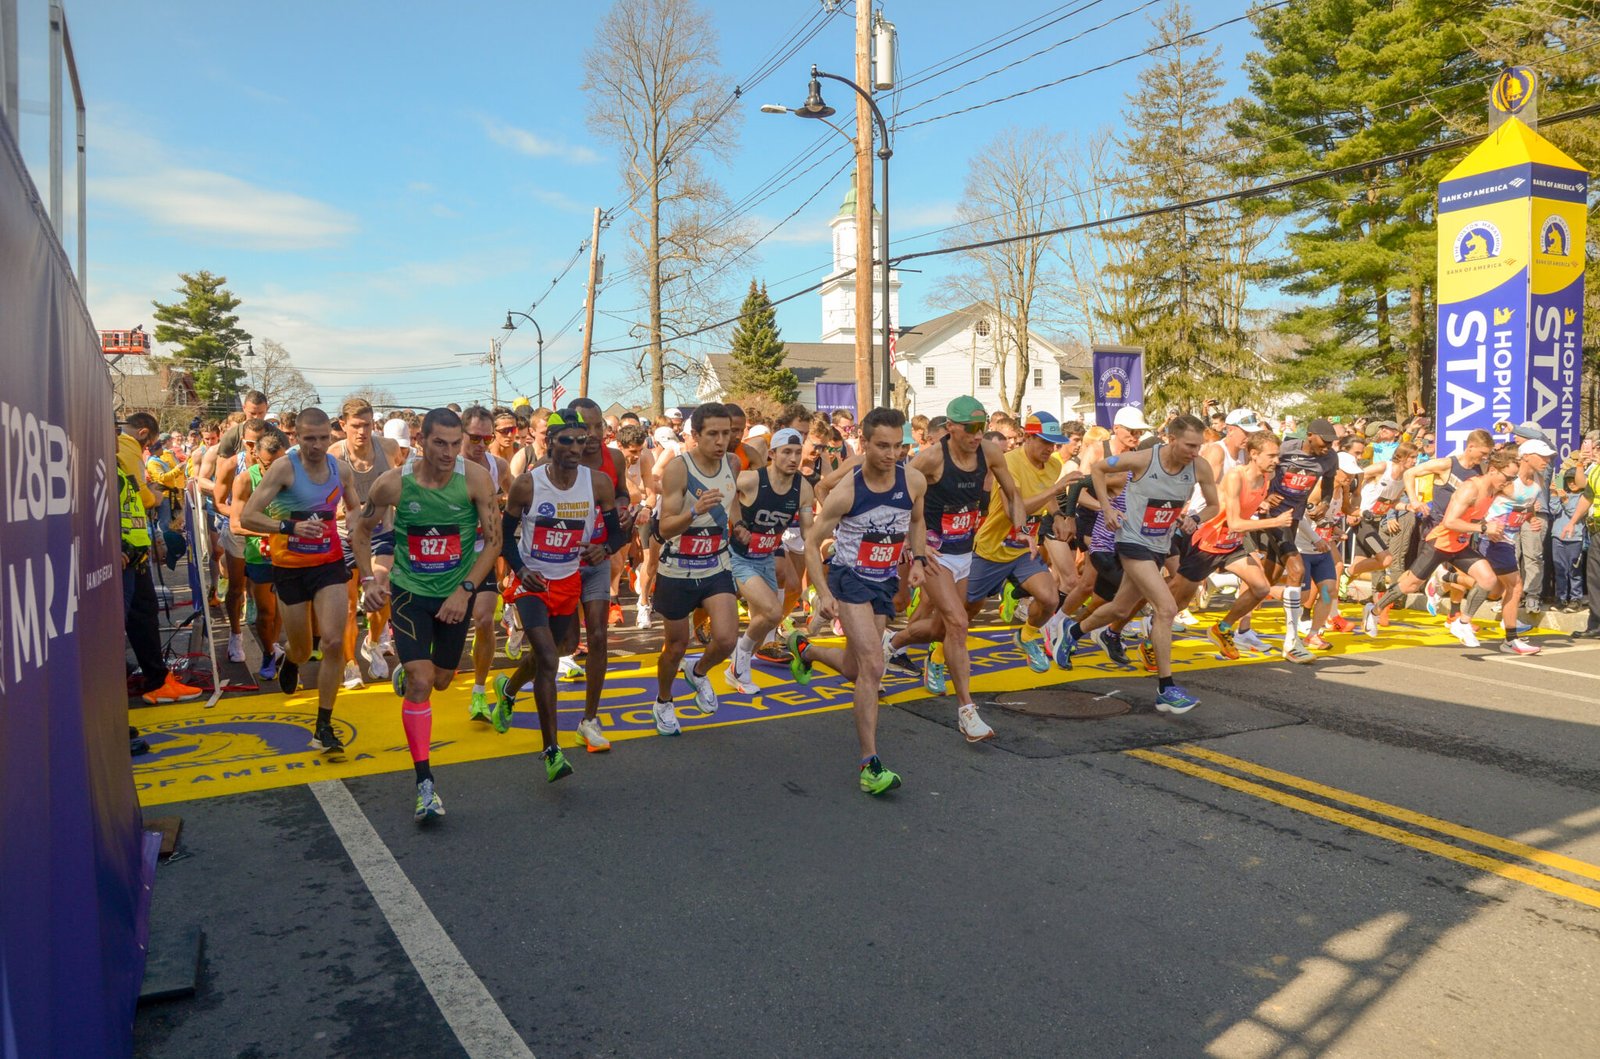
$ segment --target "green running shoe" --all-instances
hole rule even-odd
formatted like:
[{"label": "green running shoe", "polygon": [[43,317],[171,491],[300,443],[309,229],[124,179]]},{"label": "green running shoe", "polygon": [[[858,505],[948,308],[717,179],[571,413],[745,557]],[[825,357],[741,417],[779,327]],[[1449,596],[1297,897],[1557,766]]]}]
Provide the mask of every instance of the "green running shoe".
[{"label": "green running shoe", "polygon": [[808,685],[812,675],[812,666],[801,658],[802,647],[809,644],[809,640],[797,630],[790,632],[785,639],[785,645],[790,654],[789,667],[796,682],[801,685]]},{"label": "green running shoe", "polygon": [[497,702],[488,718],[497,733],[504,734],[509,730],[514,709],[514,702],[507,675],[501,674],[496,677],[494,685]]},{"label": "green running shoe", "polygon": [[1009,623],[1013,621],[1019,602],[1016,596],[1014,585],[1008,580],[1003,587],[999,613],[1000,619],[1003,623]]},{"label": "green running shoe", "polygon": [[469,706],[469,720],[481,720],[487,722],[492,722],[492,712],[487,700],[486,692],[476,691],[471,694]]},{"label": "green running shoe", "polygon": [[391,685],[396,695],[404,699],[405,695],[405,672],[403,666],[396,664],[393,669],[391,675]]},{"label": "green running shoe", "polygon": [[877,796],[901,786],[901,779],[897,774],[885,768],[875,754],[860,770],[860,786],[863,792]]},{"label": "green running shoe", "polygon": [[554,782],[559,779],[572,774],[573,770],[559,747],[552,746],[542,753],[546,769],[547,782]]}]

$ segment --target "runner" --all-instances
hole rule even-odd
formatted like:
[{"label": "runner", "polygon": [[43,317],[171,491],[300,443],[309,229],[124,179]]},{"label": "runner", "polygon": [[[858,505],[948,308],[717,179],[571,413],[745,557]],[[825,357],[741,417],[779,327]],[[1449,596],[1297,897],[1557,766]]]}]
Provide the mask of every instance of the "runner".
[{"label": "runner", "polygon": [[1209,464],[1198,458],[1204,438],[1204,423],[1187,414],[1174,419],[1167,428],[1167,441],[1145,450],[1095,461],[1090,470],[1099,495],[1108,495],[1107,474],[1124,470],[1128,475],[1125,514],[1108,505],[1104,513],[1108,525],[1116,532],[1116,550],[1124,570],[1124,580],[1112,602],[1098,609],[1082,623],[1070,622],[1058,612],[1043,634],[1058,665],[1070,669],[1073,647],[1092,630],[1128,618],[1142,600],[1150,602],[1152,611],[1147,630],[1156,654],[1158,681],[1157,710],[1177,714],[1187,713],[1200,702],[1173,682],[1171,664],[1172,625],[1178,609],[1162,574],[1182,512],[1197,484],[1203,490],[1205,505],[1197,516],[1186,516],[1185,521],[1211,521],[1220,509]]},{"label": "runner", "polygon": [[[500,525],[497,499],[487,472],[462,456],[462,418],[448,408],[434,408],[423,418],[418,459],[378,475],[351,531],[368,612],[391,603],[396,652],[401,668],[394,673],[393,685],[402,698],[402,723],[414,765],[417,792],[414,819],[426,821],[445,814],[431,771],[432,693],[449,685],[459,665],[476,596],[493,591],[492,570],[500,551]],[[391,571],[374,562],[373,530],[391,524],[397,545]],[[481,534],[485,546],[476,552],[466,545]]]},{"label": "runner", "polygon": [[[728,454],[732,420],[725,406],[710,401],[695,408],[690,419],[694,447],[681,456],[669,460],[660,475],[660,513],[654,535],[661,548],[652,606],[664,620],[665,636],[657,667],[658,693],[653,709],[658,734],[673,736],[682,734],[673,700],[673,683],[679,671],[694,691],[695,703],[705,718],[716,714],[719,704],[710,677],[711,669],[731,654],[738,635],[738,615],[728,547],[729,509],[736,491],[735,461]],[[710,637],[701,656],[691,665],[684,658],[691,633],[691,614],[702,607],[710,617]]]},{"label": "runner", "polygon": [[[923,449],[908,465],[925,478],[924,516],[927,527],[927,549],[933,561],[926,566],[921,587],[921,602],[906,628],[886,641],[886,651],[894,655],[914,644],[931,644],[923,672],[924,687],[933,695],[945,695],[947,673],[956,690],[958,728],[970,743],[992,739],[995,733],[979,714],[970,689],[971,669],[967,641],[970,618],[968,591],[975,542],[987,504],[1000,504],[1013,524],[1027,524],[1026,509],[1001,445],[980,439],[987,414],[981,403],[971,396],[959,396],[947,405],[947,430],[938,442]],[[984,493],[985,481],[992,471],[997,488],[986,503]]]},{"label": "runner", "polygon": [[[1339,464],[1333,445],[1337,436],[1332,423],[1323,417],[1312,420],[1303,439],[1291,438],[1281,444],[1278,467],[1265,501],[1269,517],[1288,512],[1292,517],[1288,525],[1257,534],[1269,582],[1284,581],[1282,603],[1286,619],[1282,651],[1284,659],[1299,664],[1311,664],[1315,657],[1300,643],[1298,627],[1302,611],[1302,586],[1305,566],[1294,540],[1300,520],[1308,514],[1315,522],[1325,515],[1335,495]],[[1318,503],[1310,504],[1313,493],[1320,490]]]},{"label": "runner", "polygon": [[245,577],[256,608],[255,628],[263,660],[257,674],[263,679],[272,680],[286,655],[278,642],[281,626],[277,596],[272,586],[273,568],[270,557],[263,549],[268,535],[253,532],[244,526],[242,516],[251,494],[268,468],[285,454],[289,447],[286,436],[275,430],[267,430],[243,451],[252,454],[246,473],[233,476],[229,523],[232,535],[241,542]]},{"label": "runner", "polygon": [[[469,719],[490,720],[492,711],[487,699],[487,686],[496,651],[495,614],[500,598],[496,591],[482,591],[474,596],[471,620],[473,646],[472,655],[474,678],[469,701]],[[505,460],[488,449],[494,439],[492,413],[482,405],[471,405],[460,413],[463,436],[461,450],[466,460],[483,468],[487,474],[497,511],[504,506],[505,491],[511,479]],[[473,547],[479,551],[488,551],[487,538],[481,526]],[[495,566],[491,564],[490,573],[492,586]]]},{"label": "runner", "polygon": [[338,505],[355,508],[354,479],[348,464],[327,458],[332,439],[331,421],[323,410],[314,406],[304,409],[296,419],[300,445],[266,471],[252,490],[242,520],[246,529],[269,533],[274,582],[288,639],[287,657],[278,667],[278,683],[285,696],[296,692],[300,668],[313,651],[312,609],[321,641],[322,660],[318,671],[318,710],[311,747],[333,755],[345,749],[331,725],[332,711],[343,673],[343,643],[349,577],[336,527]]},{"label": "runner", "polygon": [[1341,585],[1340,596],[1344,596],[1347,585],[1370,573],[1374,575],[1373,597],[1381,592],[1377,576],[1392,563],[1392,544],[1401,530],[1400,518],[1411,510],[1406,496],[1404,476],[1415,464],[1417,448],[1407,441],[1394,446],[1388,461],[1376,463],[1365,469],[1360,501],[1361,517],[1353,540],[1357,559],[1347,569]]},{"label": "runner", "polygon": [[[1525,587],[1521,572],[1517,545],[1524,525],[1535,516],[1544,491],[1543,476],[1555,451],[1543,440],[1527,439],[1517,447],[1518,462],[1514,476],[1492,502],[1485,518],[1492,524],[1498,522],[1504,525],[1504,540],[1484,539],[1481,549],[1498,580],[1502,591],[1501,616],[1504,632],[1503,653],[1526,655],[1538,654],[1542,649],[1520,638],[1520,613]],[[1472,618],[1489,594],[1475,586],[1468,592],[1462,607],[1462,623],[1470,630]]]},{"label": "runner", "polygon": [[[513,572],[509,594],[519,614],[529,649],[512,675],[496,677],[497,704],[493,720],[497,731],[508,731],[518,692],[531,680],[540,723],[547,782],[553,782],[573,772],[559,746],[556,679],[558,658],[577,643],[578,611],[583,590],[581,561],[620,547],[626,539],[617,520],[615,495],[608,477],[581,465],[582,454],[590,435],[577,411],[570,408],[547,417],[548,460],[517,476],[509,490],[504,517],[503,556]],[[587,715],[577,726],[586,746],[608,745],[594,716]],[[597,509],[606,529],[606,546],[589,543],[595,531]]]},{"label": "runner", "polygon": [[[374,437],[375,415],[370,403],[360,397],[347,399],[342,406],[340,419],[346,438],[330,447],[330,455],[345,461],[352,469],[358,503],[365,504],[372,485],[385,471],[403,463],[402,451],[397,442],[387,437]],[[347,657],[345,687],[361,687],[361,679],[357,657],[365,659],[371,678],[382,681],[390,677],[390,668],[384,653],[389,617],[389,607],[367,614],[366,636],[358,639],[357,613],[362,594],[358,580],[352,579],[349,589],[345,641]],[[393,568],[395,538],[391,522],[373,530],[372,539],[375,566],[387,572]],[[353,571],[355,561],[349,530],[352,512],[344,511],[340,524],[341,540],[347,550],[346,563]]]},{"label": "runner", "polygon": [[[227,647],[227,657],[231,662],[240,663],[245,661],[241,624],[246,597],[249,593],[245,537],[232,531],[232,506],[235,496],[235,482],[242,477],[248,477],[247,469],[254,461],[259,440],[269,429],[264,420],[252,419],[242,424],[239,448],[234,457],[218,460],[214,473],[212,497],[216,511],[224,517],[218,521],[215,532],[224,554],[226,585],[223,600],[230,632]],[[264,658],[271,655],[271,645],[263,644]]]},{"label": "runner", "polygon": [[[859,786],[866,793],[879,796],[902,785],[901,777],[882,765],[876,746],[879,691],[885,666],[882,644],[898,583],[897,569],[901,552],[909,540],[913,555],[908,575],[910,586],[920,587],[927,564],[923,501],[926,484],[920,472],[897,464],[905,419],[901,411],[875,407],[862,419],[862,463],[828,495],[806,538],[807,567],[817,594],[816,611],[825,617],[837,615],[844,629],[846,648],[819,648],[797,631],[788,635],[792,672],[801,684],[809,683],[813,665],[823,663],[853,682],[854,720],[860,748]],[[833,554],[825,569],[821,548],[830,536],[834,541]]]},{"label": "runner", "polygon": [[785,616],[776,559],[786,529],[797,521],[802,532],[810,531],[814,501],[811,488],[798,474],[804,439],[797,430],[785,427],[772,436],[769,466],[741,472],[736,483],[738,505],[732,525],[730,565],[735,584],[749,611],[749,626],[736,643],[728,668],[728,679],[741,693],[753,695],[759,691],[749,670],[757,649]]}]

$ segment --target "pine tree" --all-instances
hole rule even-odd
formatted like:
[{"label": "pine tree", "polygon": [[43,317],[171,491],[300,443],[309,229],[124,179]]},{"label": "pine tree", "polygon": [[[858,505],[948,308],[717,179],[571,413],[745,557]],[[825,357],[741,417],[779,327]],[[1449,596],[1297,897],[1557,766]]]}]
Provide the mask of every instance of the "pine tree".
[{"label": "pine tree", "polygon": [[732,391],[737,394],[762,394],[779,403],[791,403],[798,397],[798,380],[794,372],[784,366],[786,351],[776,321],[776,311],[765,288],[752,279],[731,343]]},{"label": "pine tree", "polygon": [[238,348],[252,337],[237,326],[239,319],[233,312],[242,302],[225,287],[226,278],[202,270],[194,274],[180,273],[181,286],[174,290],[182,299],[169,305],[153,301],[157,323],[153,336],[157,342],[178,346],[173,360],[192,377],[201,406],[220,413],[233,408],[245,373],[240,362]]}]

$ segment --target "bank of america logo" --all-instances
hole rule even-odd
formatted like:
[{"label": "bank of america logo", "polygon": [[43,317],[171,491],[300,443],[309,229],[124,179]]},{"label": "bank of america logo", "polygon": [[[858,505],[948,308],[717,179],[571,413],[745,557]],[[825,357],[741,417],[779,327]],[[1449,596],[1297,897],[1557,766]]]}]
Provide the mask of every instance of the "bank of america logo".
[{"label": "bank of america logo", "polygon": [[103,537],[109,503],[105,466],[103,459],[96,461],[95,474],[95,479],[92,492],[96,532],[97,536]]}]

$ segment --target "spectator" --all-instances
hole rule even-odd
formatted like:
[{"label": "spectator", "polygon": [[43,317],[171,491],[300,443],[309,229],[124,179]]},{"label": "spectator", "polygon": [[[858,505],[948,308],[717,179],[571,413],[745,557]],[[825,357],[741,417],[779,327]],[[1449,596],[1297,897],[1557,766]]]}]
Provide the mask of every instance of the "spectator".
[{"label": "spectator", "polygon": [[1568,469],[1554,484],[1553,491],[1557,512],[1552,523],[1552,565],[1554,569],[1555,590],[1553,595],[1555,608],[1559,610],[1575,611],[1583,609],[1584,590],[1583,577],[1584,555],[1588,534],[1584,521],[1574,519],[1582,500],[1582,476],[1575,470]]}]

